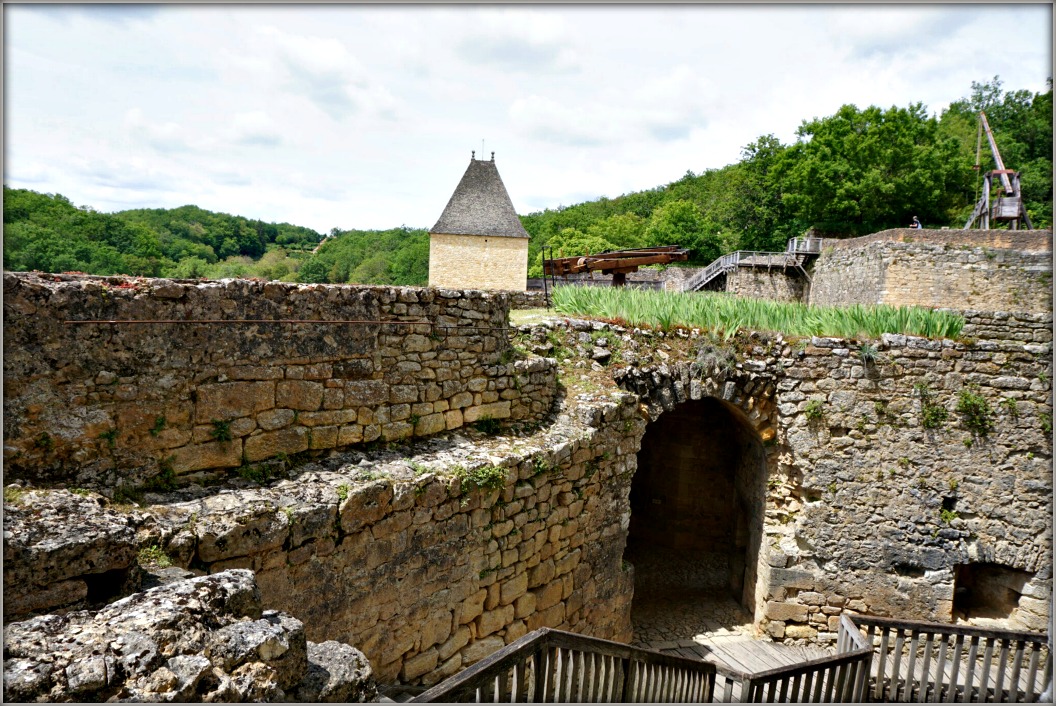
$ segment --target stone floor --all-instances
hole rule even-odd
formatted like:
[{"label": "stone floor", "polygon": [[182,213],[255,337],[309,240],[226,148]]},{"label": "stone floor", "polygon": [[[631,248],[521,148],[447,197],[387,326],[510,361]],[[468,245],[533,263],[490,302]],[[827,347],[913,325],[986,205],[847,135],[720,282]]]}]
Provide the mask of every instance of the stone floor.
[{"label": "stone floor", "polygon": [[759,671],[826,655],[826,649],[808,647],[793,648],[771,642],[769,638],[755,633],[750,615],[732,596],[728,586],[729,556],[723,553],[698,553],[666,550],[633,544],[628,546],[625,557],[635,569],[635,591],[632,605],[633,645],[685,657],[715,660],[740,671]]},{"label": "stone floor", "polygon": [[728,555],[721,553],[693,553],[630,545],[625,556],[635,569],[635,591],[632,605],[633,645],[661,650],[690,646],[695,642],[731,636],[753,637],[751,616],[734,600],[728,587]]}]

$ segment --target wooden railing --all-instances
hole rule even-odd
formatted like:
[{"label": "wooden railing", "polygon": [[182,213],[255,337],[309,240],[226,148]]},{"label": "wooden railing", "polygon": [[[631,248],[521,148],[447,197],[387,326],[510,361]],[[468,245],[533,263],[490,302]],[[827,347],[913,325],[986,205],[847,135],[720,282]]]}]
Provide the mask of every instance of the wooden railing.
[{"label": "wooden railing", "polygon": [[837,654],[762,672],[748,673],[728,668],[722,665],[717,665],[714,698],[715,702],[738,703],[788,702],[795,703],[858,702],[866,700],[873,649],[857,628],[847,618],[841,618],[837,644]]},{"label": "wooden railing", "polygon": [[877,661],[870,696],[873,701],[904,702],[1034,702],[1052,678],[1052,658],[1045,635],[854,615],[849,620],[866,631],[867,641],[877,649]]},{"label": "wooden railing", "polygon": [[711,702],[716,668],[710,663],[666,655],[609,641],[546,628],[542,628],[526,635],[455,676],[418,695],[412,702],[458,702],[527,703],[552,702],[696,703]]},{"label": "wooden railing", "polygon": [[805,257],[821,254],[826,239],[818,238],[793,238],[788,241],[785,252],[749,251],[740,250],[722,256],[683,283],[682,291],[695,291],[702,288],[715,278],[741,266],[758,267],[790,267],[802,265]]}]

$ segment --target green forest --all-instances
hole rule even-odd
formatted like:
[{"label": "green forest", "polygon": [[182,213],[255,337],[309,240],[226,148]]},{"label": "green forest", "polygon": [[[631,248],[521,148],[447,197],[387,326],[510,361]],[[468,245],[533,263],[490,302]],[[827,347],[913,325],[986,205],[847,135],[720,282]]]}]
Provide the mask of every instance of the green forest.
[{"label": "green forest", "polygon": [[[974,166],[979,153],[980,171],[996,168],[985,138],[978,153],[978,111],[985,111],[1005,165],[1020,172],[1026,206],[1035,228],[1052,228],[1052,85],[1046,93],[1004,89],[996,76],[988,82],[972,83],[970,94],[931,116],[922,104],[886,108],[844,105],[834,115],[802,121],[790,145],[768,134],[743,147],[740,162],[684,177],[660,187],[519,216],[529,234],[529,276],[541,275],[541,250],[548,244],[559,257],[617,249],[677,244],[690,250],[689,264],[705,264],[732,250],[784,250],[787,240],[810,231],[826,237],[850,237],[907,225],[917,215],[926,228],[963,228],[979,196],[983,180]],[[4,269],[195,278],[252,277],[302,282],[424,285],[428,278],[428,234],[426,229],[401,227],[384,230],[332,230],[327,237],[308,228],[264,222],[187,206],[174,209],[141,209],[106,214],[72,204],[67,198],[4,186]]]}]

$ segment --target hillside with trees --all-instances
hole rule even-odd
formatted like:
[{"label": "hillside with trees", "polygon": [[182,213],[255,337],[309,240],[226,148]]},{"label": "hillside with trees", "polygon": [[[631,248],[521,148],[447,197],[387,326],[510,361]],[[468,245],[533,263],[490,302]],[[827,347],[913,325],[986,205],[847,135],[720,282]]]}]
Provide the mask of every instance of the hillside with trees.
[{"label": "hillside with trees", "polygon": [[297,254],[307,254],[324,236],[310,229],[286,223],[270,223],[205,210],[189,205],[174,209],[144,209],[105,214],[88,207],[79,208],[62,195],[43,194],[23,189],[11,189],[4,185],[4,268],[8,270],[76,271],[94,274],[125,274],[141,276],[200,277],[244,276],[252,270],[259,275],[262,266],[280,277],[298,269]]},{"label": "hillside with trees", "polygon": [[[541,247],[548,245],[567,256],[612,249],[677,244],[690,248],[690,263],[705,264],[734,249],[783,251],[788,239],[810,230],[828,237],[851,237],[909,224],[915,214],[928,228],[963,228],[980,194],[981,174],[975,170],[978,112],[985,111],[1006,166],[1021,172],[1027,209],[1035,228],[1052,228],[1052,90],[1039,95],[1026,91],[1003,91],[1000,79],[972,84],[972,94],[930,117],[922,104],[890,108],[843,106],[832,116],[802,121],[793,144],[783,144],[772,135],[763,136],[743,148],[741,162],[684,177],[663,187],[522,216],[523,223],[530,234],[530,277],[541,274]],[[980,171],[996,168],[984,137]]]},{"label": "hillside with trees", "polygon": [[[1052,228],[1052,90],[1037,95],[1025,90],[1005,91],[998,76],[989,82],[972,84],[971,94],[931,116],[923,104],[886,108],[844,105],[832,116],[803,120],[791,145],[765,134],[743,148],[739,163],[686,175],[662,187],[519,216],[529,235],[529,276],[540,276],[542,246],[552,246],[556,256],[674,244],[690,249],[690,264],[705,264],[731,250],[783,250],[788,239],[812,230],[828,237],[850,237],[907,225],[917,215],[927,228],[962,228],[980,195],[981,173],[975,170],[979,110],[985,111],[1006,166],[1021,172],[1026,207],[1035,228]],[[404,226],[386,230],[332,230],[328,237],[304,227],[263,222],[187,206],[174,209],[143,209],[106,214],[74,206],[67,198],[4,187],[4,268],[10,270],[79,271],[91,273],[181,277],[257,277],[306,282],[424,285],[428,278],[428,231]],[[980,170],[996,168],[984,137]]]}]

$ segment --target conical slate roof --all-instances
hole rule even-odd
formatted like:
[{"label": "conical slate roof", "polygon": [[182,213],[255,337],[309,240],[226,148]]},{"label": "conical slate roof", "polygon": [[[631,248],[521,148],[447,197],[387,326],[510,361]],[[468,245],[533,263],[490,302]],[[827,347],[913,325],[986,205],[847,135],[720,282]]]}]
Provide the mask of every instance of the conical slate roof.
[{"label": "conical slate roof", "polygon": [[516,214],[512,202],[497,170],[494,160],[488,161],[471,158],[471,162],[438,221],[430,232],[455,235],[474,235],[525,238],[529,237]]}]

